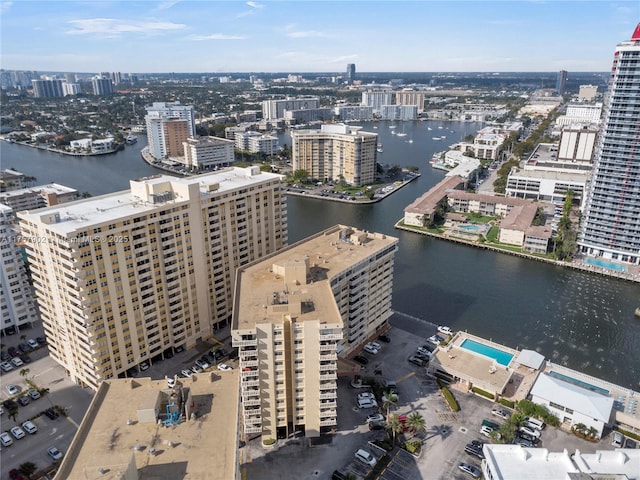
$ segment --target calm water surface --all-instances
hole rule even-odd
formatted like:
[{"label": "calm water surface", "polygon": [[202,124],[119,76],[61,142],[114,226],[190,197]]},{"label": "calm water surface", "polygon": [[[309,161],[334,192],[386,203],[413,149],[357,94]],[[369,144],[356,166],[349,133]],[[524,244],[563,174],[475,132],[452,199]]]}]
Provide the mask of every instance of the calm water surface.
[{"label": "calm water surface", "polygon": [[[289,239],[291,243],[339,222],[400,237],[399,251],[396,258],[393,305],[395,309],[437,324],[446,324],[455,329],[464,329],[512,347],[535,349],[553,361],[637,390],[640,380],[640,320],[634,317],[634,309],[640,305],[640,286],[634,284],[450,243],[395,230],[392,225],[403,216],[403,208],[444,177],[444,173],[432,169],[428,161],[432,155],[480,128],[480,124],[429,122],[397,123],[396,131],[408,133],[405,137],[392,136],[389,122],[363,124],[365,130],[379,133],[384,152],[377,158],[382,164],[418,166],[423,176],[383,201],[369,206],[359,206],[291,196],[288,201]],[[91,158],[69,157],[0,142],[1,168],[13,167],[37,178],[39,183],[55,181],[96,195],[129,188],[129,179],[160,173],[141,160],[139,152],[146,144],[146,137],[140,136],[137,144],[113,155]],[[282,140],[290,145],[290,137],[282,135]]]}]

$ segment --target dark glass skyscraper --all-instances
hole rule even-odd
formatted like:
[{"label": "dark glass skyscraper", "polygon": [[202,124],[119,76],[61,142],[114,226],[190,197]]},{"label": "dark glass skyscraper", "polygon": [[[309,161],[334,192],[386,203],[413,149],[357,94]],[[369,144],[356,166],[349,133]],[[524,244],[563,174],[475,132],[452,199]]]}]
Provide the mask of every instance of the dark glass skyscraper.
[{"label": "dark glass skyscraper", "polygon": [[585,254],[636,264],[640,264],[640,23],[630,40],[620,43],[615,50],[608,93],[605,97],[604,114],[595,151],[594,166],[586,197],[578,243]]},{"label": "dark glass skyscraper", "polygon": [[556,87],[555,89],[558,94],[559,95],[563,95],[566,87],[567,73],[567,71],[563,70],[562,70],[558,72],[556,83]]},{"label": "dark glass skyscraper", "polygon": [[347,64],[347,69],[346,73],[347,81],[348,84],[352,84],[354,82],[356,73],[356,68],[355,64]]}]

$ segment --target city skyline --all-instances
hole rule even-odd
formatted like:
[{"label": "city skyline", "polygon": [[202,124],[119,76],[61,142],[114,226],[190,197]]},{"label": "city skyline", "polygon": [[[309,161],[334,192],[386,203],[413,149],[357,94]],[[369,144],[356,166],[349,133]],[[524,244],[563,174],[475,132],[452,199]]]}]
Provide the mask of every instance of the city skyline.
[{"label": "city skyline", "polygon": [[442,2],[420,1],[398,2],[328,2],[312,1],[301,3],[266,1],[198,2],[194,1],[96,2],[19,2],[1,1],[0,6],[2,29],[1,65],[3,69],[22,70],[88,72],[111,71],[136,72],[334,72],[344,75],[347,63],[356,63],[357,72],[467,72],[608,71],[613,47],[628,37],[640,17],[640,3],[627,1],[609,2],[568,1],[564,2]]}]

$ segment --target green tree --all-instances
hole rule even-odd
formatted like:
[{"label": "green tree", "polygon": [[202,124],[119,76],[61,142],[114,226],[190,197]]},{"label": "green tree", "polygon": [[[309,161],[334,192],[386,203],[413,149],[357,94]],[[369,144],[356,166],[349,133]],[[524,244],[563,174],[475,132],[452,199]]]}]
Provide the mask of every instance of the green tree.
[{"label": "green tree", "polygon": [[384,402],[383,403],[383,407],[386,411],[386,415],[388,419],[391,408],[397,405],[398,398],[397,394],[394,393],[390,391],[387,391],[383,393]]},{"label": "green tree", "polygon": [[386,429],[390,431],[392,440],[395,444],[397,435],[403,431],[403,425],[399,420],[397,416],[393,415],[394,416],[389,417],[386,425]]},{"label": "green tree", "polygon": [[11,403],[7,405],[8,415],[8,417],[12,419],[15,423],[17,416],[19,412],[19,408],[17,403],[13,400]]},{"label": "green tree", "polygon": [[18,470],[29,478],[37,471],[37,466],[35,463],[31,462],[25,462],[19,466]]},{"label": "green tree", "polygon": [[407,420],[407,424],[411,429],[414,434],[424,429],[426,425],[426,421],[422,415],[418,412],[414,412],[409,415]]}]

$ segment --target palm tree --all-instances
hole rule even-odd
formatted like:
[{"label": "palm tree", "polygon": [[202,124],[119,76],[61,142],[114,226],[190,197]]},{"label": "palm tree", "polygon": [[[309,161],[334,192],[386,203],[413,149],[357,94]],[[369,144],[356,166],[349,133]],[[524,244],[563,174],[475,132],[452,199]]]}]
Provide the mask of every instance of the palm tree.
[{"label": "palm tree", "polygon": [[395,415],[389,418],[385,427],[391,432],[391,437],[394,444],[396,440],[396,435],[402,432],[403,428],[402,424],[399,420]]},{"label": "palm tree", "polygon": [[407,420],[407,424],[411,429],[414,434],[424,429],[426,424],[426,421],[422,415],[418,412],[414,412],[409,415]]},{"label": "palm tree", "polygon": [[589,437],[594,439],[597,438],[598,434],[598,430],[594,427],[592,426],[590,427],[589,427],[586,433]]},{"label": "palm tree", "polygon": [[573,428],[576,432],[580,433],[584,433],[586,429],[587,431],[587,426],[583,423],[579,423],[575,425],[574,424]]},{"label": "palm tree", "polygon": [[28,368],[22,368],[19,373],[23,378],[27,376],[30,372],[30,369]]},{"label": "palm tree", "polygon": [[30,478],[32,474],[36,472],[37,468],[36,464],[32,462],[25,462],[19,466],[19,471],[23,474]]},{"label": "palm tree", "polygon": [[385,407],[387,419],[389,416],[389,412],[391,408],[397,404],[398,396],[394,393],[390,391],[387,391],[383,393],[383,407],[384,409]]}]

